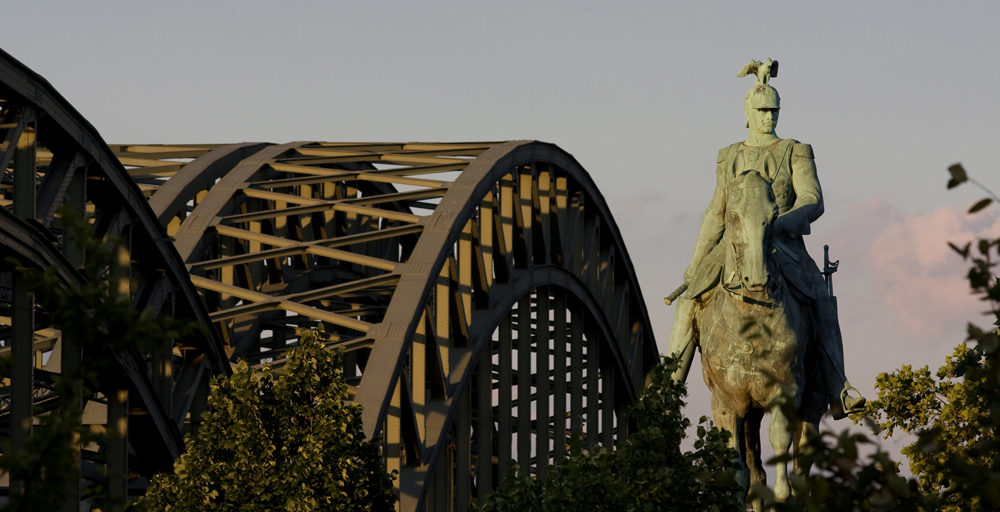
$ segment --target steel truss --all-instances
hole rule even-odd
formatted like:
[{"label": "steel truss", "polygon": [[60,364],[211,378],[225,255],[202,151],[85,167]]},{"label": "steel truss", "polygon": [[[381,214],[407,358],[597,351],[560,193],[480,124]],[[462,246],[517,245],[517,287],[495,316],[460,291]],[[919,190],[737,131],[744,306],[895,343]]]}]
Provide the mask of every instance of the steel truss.
[{"label": "steel truss", "polygon": [[[110,161],[106,167],[88,164],[88,180],[113,174],[127,186],[102,189],[102,203],[131,205],[134,283],[156,280],[149,270],[178,262],[177,275],[161,271],[160,280],[193,297],[184,312],[213,325],[219,337],[204,340],[201,352],[186,345],[142,358],[151,387],[170,399],[157,402],[177,433],[197,417],[208,375],[228,372],[227,359],[281,365],[302,331],[323,322],[328,346],[343,348],[350,399],[362,405],[365,434],[380,439],[388,467],[399,471],[400,510],[463,510],[496,490],[511,458],[541,477],[548,462],[565,455],[570,434],[610,447],[627,437],[630,426],[621,411],[632,402],[658,355],[636,276],[610,211],[590,177],[572,157],[553,145],[531,141],[431,144],[297,142],[285,144],[188,145],[105,145],[81,118],[79,132],[97,140],[93,153]],[[57,254],[59,232],[31,238]],[[139,245],[148,259],[164,246],[162,264],[138,264]],[[47,176],[54,160],[38,159],[37,174]],[[137,308],[151,303],[138,301],[148,286],[133,285]],[[152,433],[129,430],[129,443]],[[169,386],[163,382],[163,368],[169,369]],[[173,298],[170,305],[178,311],[182,301]]]},{"label": "steel truss", "polygon": [[[134,307],[210,324],[210,318],[183,263],[139,188],[94,128],[42,78],[0,50],[0,171],[0,232],[2,257],[15,257],[23,266],[56,267],[64,286],[80,286],[82,277],[76,270],[85,256],[64,240],[57,210],[62,205],[91,220],[96,237],[119,237],[127,242],[119,254],[123,271],[117,276],[119,289],[132,297]],[[220,338],[214,331],[207,338],[176,340],[148,355],[129,350],[117,356],[117,366],[102,381],[102,390],[79,404],[69,404],[52,394],[52,375],[87,365],[89,355],[48,321],[49,315],[37,307],[9,262],[0,263],[0,291],[4,304],[0,305],[0,355],[13,357],[13,374],[5,376],[0,393],[0,433],[10,438],[15,448],[23,444],[30,434],[34,417],[58,407],[81,407],[85,424],[111,432],[126,424],[129,437],[100,446],[82,446],[81,493],[83,499],[105,469],[114,476],[111,483],[124,495],[125,475],[132,471],[135,492],[142,492],[142,477],[171,468],[173,460],[184,450],[183,434],[200,391],[203,402],[206,390],[197,386],[209,375],[229,372],[229,364]],[[194,373],[198,378],[185,381],[175,377]],[[0,492],[8,491],[5,481]]]}]

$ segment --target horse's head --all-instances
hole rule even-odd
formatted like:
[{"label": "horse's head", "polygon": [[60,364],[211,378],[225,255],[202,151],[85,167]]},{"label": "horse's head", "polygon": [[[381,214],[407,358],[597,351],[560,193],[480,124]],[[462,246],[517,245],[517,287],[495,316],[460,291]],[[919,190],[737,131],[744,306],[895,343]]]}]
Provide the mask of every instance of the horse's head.
[{"label": "horse's head", "polygon": [[727,269],[727,279],[731,276],[735,278],[725,283],[731,286],[741,285],[745,289],[752,292],[764,291],[769,283],[768,261],[772,242],[772,226],[778,214],[778,209],[770,184],[755,171],[749,170],[733,178],[728,189],[725,219],[725,235],[728,240],[726,261]]}]

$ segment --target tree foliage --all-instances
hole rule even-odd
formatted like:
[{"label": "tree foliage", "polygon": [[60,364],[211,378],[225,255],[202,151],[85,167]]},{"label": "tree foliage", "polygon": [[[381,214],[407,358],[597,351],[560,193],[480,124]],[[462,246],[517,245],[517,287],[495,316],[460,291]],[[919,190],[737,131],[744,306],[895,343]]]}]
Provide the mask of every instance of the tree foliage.
[{"label": "tree foliage", "polygon": [[598,511],[719,511],[737,508],[745,491],[736,482],[736,453],[727,447],[728,434],[713,426],[703,417],[697,431],[698,437],[691,452],[681,452],[680,444],[690,423],[681,412],[686,391],[684,384],[675,384],[670,376],[678,363],[667,357],[650,371],[651,385],[641,391],[637,404],[625,413],[639,428],[613,451],[597,446],[585,447],[578,436],[573,436],[568,457],[550,467],[546,481],[542,482],[533,479],[528,472],[512,465],[506,474],[506,487],[479,508],[484,512],[554,512],[587,510]]},{"label": "tree foliage", "polygon": [[286,365],[279,370],[266,366],[258,373],[241,361],[231,378],[214,380],[209,401],[211,412],[206,413],[196,441],[188,436],[188,449],[175,463],[173,474],[157,476],[136,509],[151,511],[317,511],[324,510],[387,511],[393,509],[392,475],[387,474],[376,441],[365,441],[359,405],[346,403],[347,387],[342,375],[342,353],[328,349],[319,341],[319,333],[310,331],[301,335],[299,347],[292,352]]},{"label": "tree foliage", "polygon": [[[926,366],[915,371],[908,365],[895,372],[880,374],[877,379],[878,397],[871,405],[873,416],[879,420],[878,427],[886,438],[899,431],[917,435],[917,440],[902,450],[909,461],[910,469],[919,479],[921,491],[930,494],[951,495],[961,487],[962,478],[957,478],[955,463],[961,462],[961,466],[977,466],[981,468],[996,468],[995,452],[986,452],[980,447],[994,444],[995,432],[991,423],[992,409],[999,404],[996,387],[987,379],[969,377],[969,373],[996,374],[995,361],[984,353],[985,346],[980,344],[970,348],[967,343],[961,343],[933,375]],[[999,480],[993,484],[1000,486]]]}]

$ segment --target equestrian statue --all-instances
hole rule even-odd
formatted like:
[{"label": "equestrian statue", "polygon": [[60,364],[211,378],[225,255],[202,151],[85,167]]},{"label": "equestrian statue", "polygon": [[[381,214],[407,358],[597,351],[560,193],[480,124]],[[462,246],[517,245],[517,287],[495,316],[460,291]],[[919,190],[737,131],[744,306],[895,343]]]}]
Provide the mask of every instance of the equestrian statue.
[{"label": "equestrian statue", "polygon": [[[779,93],[767,82],[777,75],[778,61],[749,61],[737,76],[756,75],[757,83],[746,93],[744,105],[749,137],[718,151],[715,193],[704,214],[691,261],[683,276],[683,283],[665,302],[676,306],[668,353],[680,361],[674,381],[686,381],[696,348],[700,348],[704,381],[711,391],[715,423],[731,433],[730,445],[740,453],[744,469],[740,482],[748,488],[750,483],[766,481],[760,458],[760,425],[765,411],[772,414],[768,438],[776,454],[785,454],[803,431],[791,432],[789,426],[796,418],[788,418],[780,405],[783,398],[791,399],[802,429],[815,429],[826,411],[836,420],[864,409],[865,400],[849,383],[845,373],[842,341],[831,277],[838,264],[829,262],[828,252],[823,273],[807,252],[802,237],[810,233],[810,225],[825,211],[811,146],[792,139],[780,139],[775,132],[780,106]],[[783,461],[776,466],[775,494],[780,500],[790,495],[787,467]]]}]

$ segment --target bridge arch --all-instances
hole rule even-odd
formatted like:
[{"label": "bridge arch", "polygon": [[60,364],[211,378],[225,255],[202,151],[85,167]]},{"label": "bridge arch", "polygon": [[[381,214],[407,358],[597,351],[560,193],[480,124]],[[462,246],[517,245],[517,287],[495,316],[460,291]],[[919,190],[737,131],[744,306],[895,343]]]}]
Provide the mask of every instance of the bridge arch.
[{"label": "bridge arch", "polygon": [[[609,448],[627,437],[630,426],[623,414],[659,357],[638,281],[612,213],[592,179],[572,156],[552,144],[534,141],[447,143],[352,143],[318,142],[160,145],[104,144],[94,130],[40,78],[4,54],[0,88],[9,104],[30,104],[30,87],[46,91],[52,101],[31,103],[63,130],[45,146],[54,156],[35,165],[45,203],[54,189],[56,203],[69,201],[61,184],[66,182],[63,160],[85,163],[88,180],[110,182],[87,190],[84,207],[102,230],[131,226],[135,306],[172,309],[211,326],[211,335],[193,346],[173,346],[161,354],[138,354],[134,367],[144,369],[135,381],[149,380],[159,424],[160,462],[150,464],[138,450],[129,463],[159,471],[183,447],[175,442],[196,416],[208,376],[227,373],[232,360],[281,365],[303,330],[324,323],[327,345],[345,350],[345,373],[352,400],[362,405],[365,434],[380,439],[388,466],[399,471],[400,510],[461,510],[496,490],[510,458],[536,474],[544,474],[547,461],[560,457],[572,432]],[[35,214],[30,245],[60,253],[61,233],[48,217]],[[0,236],[14,237],[26,228],[0,214]],[[137,424],[131,444],[155,437]],[[159,299],[168,283],[177,298]],[[10,252],[18,244],[3,242]]]},{"label": "bridge arch", "polygon": [[[382,438],[389,467],[399,470],[403,510],[458,508],[493,491],[510,457],[544,472],[538,453],[561,456],[568,434],[577,428],[592,441],[613,444],[628,434],[627,422],[618,423],[623,408],[632,402],[657,354],[638,283],[623,242],[605,201],[589,176],[571,156],[553,145],[529,140],[496,143],[422,144],[365,144],[302,142],[257,147],[250,156],[197,187],[168,187],[185,172],[186,166],[151,195],[152,204],[187,204],[187,211],[160,217],[170,231],[233,356],[280,363],[286,349],[293,347],[297,329],[325,322],[329,344],[347,350],[346,374],[357,402],[363,405],[366,434]],[[141,154],[122,146],[118,156],[136,165]],[[212,158],[246,149],[249,145],[212,149]],[[163,196],[180,190],[187,190],[187,197]],[[196,159],[187,166],[210,167]]]}]

